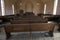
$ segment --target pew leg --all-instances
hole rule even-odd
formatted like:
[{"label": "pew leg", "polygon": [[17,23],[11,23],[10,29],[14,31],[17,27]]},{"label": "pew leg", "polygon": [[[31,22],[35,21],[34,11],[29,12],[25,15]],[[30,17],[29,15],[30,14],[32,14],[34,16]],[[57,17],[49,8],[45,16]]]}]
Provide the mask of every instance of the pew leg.
[{"label": "pew leg", "polygon": [[60,33],[60,28],[58,30]]},{"label": "pew leg", "polygon": [[60,33],[60,25],[58,25],[58,30]]},{"label": "pew leg", "polygon": [[50,38],[51,37],[53,37],[53,31],[49,31]]},{"label": "pew leg", "polygon": [[6,39],[7,39],[12,35],[10,33],[6,32]]}]

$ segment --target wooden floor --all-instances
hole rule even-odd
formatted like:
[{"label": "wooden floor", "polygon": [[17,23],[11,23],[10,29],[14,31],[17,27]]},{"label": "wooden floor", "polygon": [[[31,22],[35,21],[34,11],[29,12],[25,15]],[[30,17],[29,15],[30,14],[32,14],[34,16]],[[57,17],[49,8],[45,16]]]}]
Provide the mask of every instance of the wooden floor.
[{"label": "wooden floor", "polygon": [[[59,32],[55,29],[57,29],[57,27],[56,25],[54,32],[54,36],[52,37],[47,37],[43,34],[45,34],[49,35],[47,33],[41,32],[33,32],[30,34],[29,32],[25,32],[24,34],[24,32],[12,33],[11,32],[12,36],[7,40],[60,40],[60,32]],[[4,28],[0,29],[3,31],[0,33],[0,40],[6,40],[5,37],[6,39],[5,33],[3,29]]]}]

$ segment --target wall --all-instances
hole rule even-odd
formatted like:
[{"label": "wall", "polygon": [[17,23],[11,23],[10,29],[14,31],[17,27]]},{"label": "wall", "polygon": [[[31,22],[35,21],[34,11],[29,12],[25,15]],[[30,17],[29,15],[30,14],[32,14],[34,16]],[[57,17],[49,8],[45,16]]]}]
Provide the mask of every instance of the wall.
[{"label": "wall", "polygon": [[[22,9],[26,12],[29,11],[27,12],[32,12],[32,10],[35,14],[36,16],[38,12],[39,13],[43,13],[44,8],[43,10],[44,6],[43,2],[42,2],[38,0],[20,0],[22,1],[17,1],[17,8],[16,6],[17,10],[17,11],[21,9]],[[19,4],[22,3],[22,5]]]},{"label": "wall", "polygon": [[0,17],[2,15],[1,8],[1,0],[0,1]]},{"label": "wall", "polygon": [[[5,15],[9,15],[13,14],[12,7],[12,5],[13,3],[15,7],[15,0],[4,0],[5,6]],[[15,11],[15,13],[16,13],[16,12]]]},{"label": "wall", "polygon": [[[45,2],[47,5],[46,14],[52,14],[53,12],[54,0],[47,1],[47,0],[44,1],[44,0],[43,1],[39,0],[5,0],[5,13],[6,15],[10,15],[13,14],[12,9],[12,4],[14,4],[15,8],[15,13],[19,13],[18,12],[21,8],[22,10],[23,8],[24,12],[28,12],[26,11],[31,12],[33,11],[36,16],[38,13],[44,13],[44,6]],[[20,3],[21,3],[21,4],[20,5]]]},{"label": "wall", "polygon": [[[17,12],[19,9],[23,9],[26,13],[27,8],[29,11],[29,7],[31,11],[32,9],[36,16],[38,13],[44,13],[44,4],[46,3],[47,4],[46,13],[47,14],[53,14],[54,1],[55,0],[44,0],[46,1],[42,0],[43,1],[39,0],[19,0],[21,1],[17,1]],[[29,6],[30,4],[29,3],[33,4],[31,5],[33,6]],[[28,3],[28,8],[26,7],[27,5]],[[22,3],[22,5],[19,4]],[[33,8],[30,7],[34,6],[33,7]]]},{"label": "wall", "polygon": [[57,15],[60,15],[60,0],[58,0],[57,12]]},{"label": "wall", "polygon": [[54,0],[51,0],[46,3],[47,7],[46,10],[46,14],[53,14],[53,10],[54,4]]}]

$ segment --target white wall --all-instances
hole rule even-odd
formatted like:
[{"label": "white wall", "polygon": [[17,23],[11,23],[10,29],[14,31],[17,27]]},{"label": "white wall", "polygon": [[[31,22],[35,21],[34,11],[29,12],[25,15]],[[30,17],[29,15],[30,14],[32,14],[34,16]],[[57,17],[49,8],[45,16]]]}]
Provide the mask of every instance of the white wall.
[{"label": "white wall", "polygon": [[[17,10],[22,9],[26,12],[26,11],[30,12],[29,11],[31,12],[31,9],[35,14],[36,16],[38,12],[39,13],[43,13],[44,9],[44,5],[42,1],[36,0],[20,0],[22,1],[17,1]],[[19,4],[22,3],[22,5]],[[29,4],[30,3],[32,4]],[[28,6],[28,7],[27,8],[27,6]],[[33,8],[32,9],[32,7],[33,7]]]},{"label": "white wall", "polygon": [[[32,2],[33,8],[34,9],[32,9],[35,14],[39,13],[43,13],[44,11],[44,3],[42,1],[36,0],[29,0],[31,1],[27,0],[20,0],[22,1],[18,0],[20,1],[16,0],[5,0],[5,13],[6,15],[10,15],[13,14],[12,9],[12,4],[14,4],[15,8],[15,14],[17,10],[17,13],[19,9],[23,9],[24,11],[28,8],[26,8],[26,3],[29,4],[26,2]],[[46,12],[46,14],[52,14],[53,12],[54,0],[49,0],[51,1],[46,2],[47,7]],[[22,3],[22,5],[19,4]],[[38,5],[36,4],[39,3]],[[15,1],[16,1],[16,2],[15,3]],[[30,6],[29,5],[29,7],[30,7]]]},{"label": "white wall", "polygon": [[58,0],[57,12],[57,15],[60,15],[60,0]]},{"label": "white wall", "polygon": [[1,8],[1,0],[0,1],[0,17],[2,15]]},{"label": "white wall", "polygon": [[[15,7],[15,0],[4,0],[5,6],[5,15],[13,15],[12,6],[13,4]],[[15,11],[14,13],[16,13],[16,8]]]},{"label": "white wall", "polygon": [[46,3],[47,7],[46,10],[46,14],[53,14],[53,10],[54,4],[54,0],[50,0],[50,1]]},{"label": "white wall", "polygon": [[8,15],[12,14],[12,6],[10,1],[9,0],[5,0],[5,15]]}]

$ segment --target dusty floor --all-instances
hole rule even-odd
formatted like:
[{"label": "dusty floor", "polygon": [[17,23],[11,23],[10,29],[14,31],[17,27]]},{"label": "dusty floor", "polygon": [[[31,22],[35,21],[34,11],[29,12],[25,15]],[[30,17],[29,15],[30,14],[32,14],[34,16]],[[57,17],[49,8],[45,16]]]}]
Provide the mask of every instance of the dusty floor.
[{"label": "dusty floor", "polygon": [[[44,36],[44,32],[34,32],[30,34],[29,32],[24,32],[26,33],[23,32],[11,33],[13,35],[7,40],[60,40],[60,32],[57,31],[57,27],[56,26],[53,34],[55,35],[52,37],[46,37]],[[6,40],[6,37],[4,29],[5,28],[1,28],[2,33],[1,31],[0,36],[0,40]]]}]

